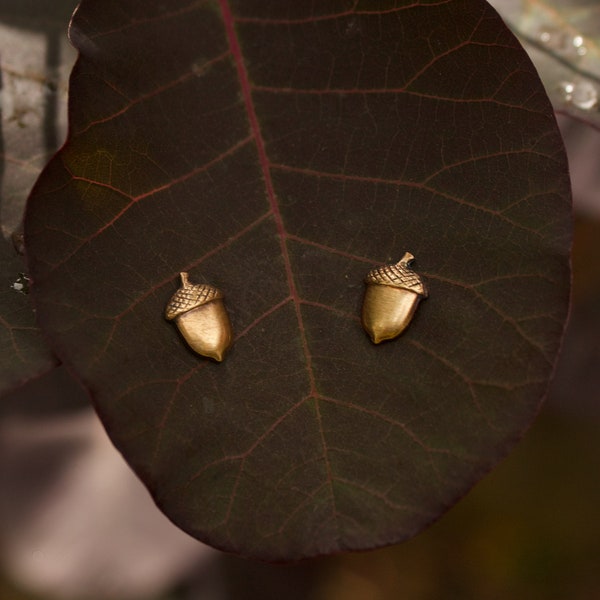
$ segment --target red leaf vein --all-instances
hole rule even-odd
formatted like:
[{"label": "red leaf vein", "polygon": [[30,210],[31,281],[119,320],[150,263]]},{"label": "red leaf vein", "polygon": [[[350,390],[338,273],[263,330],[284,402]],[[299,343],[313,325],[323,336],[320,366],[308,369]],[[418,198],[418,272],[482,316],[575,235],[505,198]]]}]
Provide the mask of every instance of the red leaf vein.
[{"label": "red leaf vein", "polygon": [[324,172],[302,167],[297,167],[281,164],[271,164],[271,168],[284,171],[300,173],[319,178],[337,179],[343,181],[355,181],[370,182],[376,184],[391,185],[419,189],[444,198],[459,205],[490,214],[514,227],[528,232],[538,237],[542,237],[540,233],[529,228],[507,217],[501,212],[468,201],[462,198],[427,185],[422,182],[409,182],[401,180],[389,180],[382,178],[338,173]]},{"label": "red leaf vein", "polygon": [[240,85],[251,130],[256,146],[265,184],[266,192],[277,227],[289,291],[294,304],[310,386],[310,397],[315,398],[315,412],[323,449],[323,457],[330,488],[332,507],[332,514],[336,513],[332,481],[331,467],[327,453],[327,446],[319,403],[311,356],[301,311],[300,298],[294,278],[286,239],[287,234],[281,213],[278,204],[271,176],[271,166],[267,155],[264,141],[253,101],[250,82],[239,43],[234,26],[234,20],[228,0],[220,0],[220,4],[228,40],[237,68]]},{"label": "red leaf vein", "polygon": [[186,173],[150,190],[136,196],[134,196],[112,185],[81,176],[74,175],[65,164],[64,165],[72,180],[89,184],[96,187],[105,188],[126,198],[130,201],[109,220],[103,225],[94,231],[92,235],[82,239],[82,242],[77,246],[60,261],[53,265],[51,272],[69,261],[80,249],[100,236],[103,232],[112,227],[124,216],[131,207],[142,200],[156,195],[186,181],[195,176],[210,169],[213,166],[242,148],[252,140],[251,135],[235,144],[223,152],[206,163],[195,168]]},{"label": "red leaf vein", "polygon": [[90,121],[84,128],[77,130],[77,134],[83,134],[95,126],[109,122],[114,119],[127,113],[130,109],[139,104],[163,93],[186,82],[191,79],[198,78],[212,66],[223,60],[229,56],[230,52],[226,51],[201,65],[198,69],[185,73],[170,82],[160,86],[147,93],[129,101],[124,107],[102,118]]},{"label": "red leaf vein", "polygon": [[453,0],[441,0],[438,2],[433,2],[423,3],[418,1],[398,7],[386,9],[372,10],[355,10],[359,0],[355,0],[353,7],[347,10],[334,13],[319,15],[312,15],[294,19],[259,17],[236,17],[234,21],[242,23],[254,23],[264,25],[274,26],[285,25],[297,25],[308,24],[322,21],[333,20],[353,15],[372,15],[377,16],[387,14],[398,13],[409,9],[435,7],[447,4]]}]

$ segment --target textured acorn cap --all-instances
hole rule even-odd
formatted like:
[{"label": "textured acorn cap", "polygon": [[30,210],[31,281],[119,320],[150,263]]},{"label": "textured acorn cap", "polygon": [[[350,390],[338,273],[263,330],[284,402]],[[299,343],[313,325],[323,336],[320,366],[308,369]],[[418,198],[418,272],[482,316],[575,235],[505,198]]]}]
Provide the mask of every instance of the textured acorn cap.
[{"label": "textured acorn cap", "polygon": [[188,282],[188,273],[180,273],[182,285],[172,297],[167,305],[165,312],[165,316],[167,320],[172,320],[181,315],[193,309],[215,300],[223,298],[223,294],[216,288],[207,284],[192,284]]},{"label": "textured acorn cap", "polygon": [[428,297],[428,292],[420,276],[409,267],[410,262],[414,261],[414,256],[407,251],[398,263],[390,265],[385,265],[372,270],[366,275],[365,282],[368,284],[384,285],[408,290],[423,297]]}]

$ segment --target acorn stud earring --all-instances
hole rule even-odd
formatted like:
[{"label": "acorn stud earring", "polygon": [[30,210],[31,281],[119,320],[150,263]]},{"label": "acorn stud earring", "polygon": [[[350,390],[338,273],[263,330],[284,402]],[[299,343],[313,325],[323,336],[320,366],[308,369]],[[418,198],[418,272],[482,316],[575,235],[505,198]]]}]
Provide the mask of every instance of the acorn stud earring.
[{"label": "acorn stud earring", "polygon": [[371,270],[365,278],[366,288],[362,311],[362,325],[375,344],[394,338],[401,334],[409,324],[417,308],[420,301],[428,296],[427,290],[420,276],[411,269],[409,265],[415,257],[407,251],[398,263],[384,266]]},{"label": "acorn stud earring", "polygon": [[221,362],[232,341],[232,330],[229,318],[223,302],[224,295],[216,288],[207,284],[191,284],[188,279],[188,273],[182,272],[180,276],[182,285],[171,298],[165,310],[165,316],[167,320],[174,320],[180,332],[190,347],[199,354]]}]

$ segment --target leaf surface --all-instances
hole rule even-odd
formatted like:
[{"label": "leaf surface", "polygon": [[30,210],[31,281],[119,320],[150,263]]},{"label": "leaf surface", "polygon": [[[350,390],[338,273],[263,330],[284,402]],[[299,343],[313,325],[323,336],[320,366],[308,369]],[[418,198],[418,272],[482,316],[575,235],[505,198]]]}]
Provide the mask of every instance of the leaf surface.
[{"label": "leaf surface", "polygon": [[[280,560],[395,543],[415,534],[451,506],[506,453],[535,416],[555,362],[569,299],[570,198],[564,151],[548,99],[525,53],[488,4],[479,1],[381,2],[338,0],[316,3],[217,0],[157,2],[84,0],[72,23],[71,38],[82,53],[71,78],[70,140],[39,180],[28,207],[26,238],[40,322],[61,358],[77,372],[88,387],[110,435],[169,517],[191,534],[218,547],[248,556]],[[414,253],[430,294],[401,338],[375,347],[362,330],[359,318],[365,275],[374,266],[399,260],[405,250]],[[163,314],[183,270],[196,282],[210,282],[224,291],[236,341],[222,364],[193,355]]]}]

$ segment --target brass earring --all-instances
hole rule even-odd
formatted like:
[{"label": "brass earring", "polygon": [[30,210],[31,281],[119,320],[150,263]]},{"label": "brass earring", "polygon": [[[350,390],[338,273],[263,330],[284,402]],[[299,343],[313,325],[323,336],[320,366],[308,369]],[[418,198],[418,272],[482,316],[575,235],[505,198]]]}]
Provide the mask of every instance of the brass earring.
[{"label": "brass earring", "polygon": [[362,311],[362,325],[375,344],[394,338],[401,334],[409,324],[421,300],[428,297],[428,292],[420,276],[411,269],[409,265],[415,257],[407,251],[398,263],[384,266],[371,270],[365,278],[366,288]]},{"label": "brass earring", "polygon": [[191,284],[188,279],[188,273],[182,272],[180,276],[182,285],[171,298],[165,310],[165,316],[167,320],[174,320],[179,330],[189,346],[197,353],[203,356],[211,358],[219,362],[223,360],[225,353],[230,346],[233,338],[230,320],[223,302],[224,297],[220,290],[208,284]]}]

